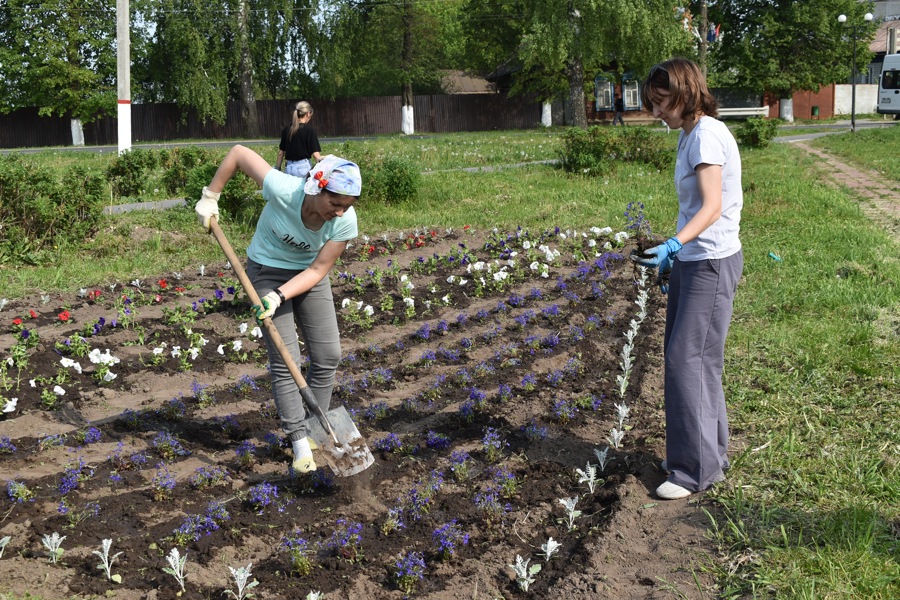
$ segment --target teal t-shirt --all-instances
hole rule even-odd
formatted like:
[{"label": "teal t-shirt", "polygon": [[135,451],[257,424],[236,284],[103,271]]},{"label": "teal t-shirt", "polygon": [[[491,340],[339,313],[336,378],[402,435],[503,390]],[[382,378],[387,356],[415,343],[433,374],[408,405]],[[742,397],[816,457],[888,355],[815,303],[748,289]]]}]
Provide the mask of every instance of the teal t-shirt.
[{"label": "teal t-shirt", "polygon": [[351,240],[358,236],[357,218],[353,207],[348,208],[342,215],[324,223],[318,231],[311,231],[304,226],[301,217],[301,209],[305,196],[303,188],[304,180],[273,169],[264,178],[262,192],[266,202],[247,252],[248,257],[259,264],[277,268],[302,270],[308,268],[328,240],[339,242]]}]

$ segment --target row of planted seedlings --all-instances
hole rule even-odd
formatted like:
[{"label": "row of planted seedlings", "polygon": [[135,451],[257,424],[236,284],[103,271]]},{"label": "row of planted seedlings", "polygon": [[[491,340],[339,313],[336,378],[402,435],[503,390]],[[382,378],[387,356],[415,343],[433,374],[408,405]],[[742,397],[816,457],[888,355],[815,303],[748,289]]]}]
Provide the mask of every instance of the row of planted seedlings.
[{"label": "row of planted seedlings", "polygon": [[[409,490],[385,516],[380,530],[384,535],[403,528],[403,520],[420,518],[431,502],[431,498],[442,486],[443,474],[435,469]],[[502,514],[510,508],[502,500],[514,497],[516,484],[515,476],[502,465],[489,469],[491,483],[475,495],[475,504],[481,514],[482,524],[489,528],[502,522]],[[218,504],[210,503],[204,516],[186,520],[182,526],[174,530],[172,541],[184,543],[187,537],[212,534],[218,520],[227,519],[227,512]],[[456,388],[464,391],[469,397],[459,405],[459,417],[468,422],[483,418],[490,420],[484,405],[486,395],[471,384],[473,380],[459,372]],[[401,554],[396,565],[395,583],[409,592],[424,571],[424,561],[420,553],[412,551]],[[332,549],[340,555],[351,560],[359,554],[361,525],[340,523],[331,540],[344,540],[332,544]],[[435,554],[450,559],[455,548],[465,543],[466,537],[455,520],[450,520],[434,530],[434,537],[441,551]],[[522,347],[531,349],[521,354],[514,349],[516,341],[507,346],[507,357],[502,353],[494,353],[501,367],[521,366],[521,356],[532,356],[539,350],[548,354],[558,347],[560,341],[535,344],[533,340]],[[296,573],[301,573],[309,570],[310,557],[307,552],[311,546],[298,534],[282,539],[282,546],[288,549]],[[505,444],[498,430],[488,426],[481,441],[483,461],[488,464],[497,463],[499,451]],[[163,430],[150,444],[156,449],[165,448],[160,454],[163,458],[172,459],[190,452],[181,447],[179,440]],[[253,510],[262,510],[270,503],[266,500],[277,493],[277,488],[268,487],[265,482],[249,490],[246,498]],[[471,458],[465,451],[451,452],[448,465],[455,478],[466,480],[469,469],[467,464]],[[157,472],[150,485],[156,495],[163,501],[166,495],[162,490],[173,484],[164,465]],[[434,450],[448,449],[451,443],[448,437],[430,430],[425,436],[424,446]],[[403,449],[404,442],[389,435],[375,443],[376,447],[386,453]],[[90,478],[85,475],[85,465],[79,464],[67,470],[62,480],[83,482]],[[123,461],[120,454],[109,459],[123,470],[139,469],[144,462],[137,453],[134,460]],[[412,343],[429,340],[427,322],[417,328],[409,338]],[[570,291],[562,276],[557,282],[556,292],[572,303],[575,292]],[[249,457],[254,451],[245,440],[235,452],[241,461],[253,460]],[[421,398],[410,397],[409,402],[404,402],[402,409],[411,412],[421,411],[422,405]],[[433,400],[446,394],[437,385],[421,395],[433,405]],[[554,413],[560,422],[570,419],[574,413],[562,406],[554,406]],[[523,431],[526,437],[547,435],[544,429],[532,423]],[[473,371],[478,376],[490,375],[492,366],[483,360]],[[577,511],[566,503],[568,526],[573,527]],[[169,571],[178,571],[172,561],[183,561],[185,556],[169,554]],[[17,486],[13,494],[18,501],[26,501],[28,493]],[[536,384],[536,377],[522,379],[522,391]],[[489,347],[495,337],[504,333],[494,328],[494,336],[480,338]],[[133,427],[138,418],[134,415],[123,415],[123,421]],[[79,510],[72,511],[80,522],[91,511]],[[543,374],[549,384],[561,375],[557,373]],[[378,414],[381,409],[375,405],[366,408],[367,414]],[[457,318],[455,326],[465,327],[470,320]],[[577,356],[567,363],[576,372],[578,368]],[[552,555],[555,541],[549,540],[545,543],[550,550],[545,554]],[[194,399],[199,405],[207,395],[198,392]],[[504,401],[504,389],[502,384],[498,390],[498,401]],[[524,330],[525,326],[513,316],[509,321]],[[169,412],[164,414],[170,419],[179,412],[168,406]],[[509,297],[511,306],[518,304],[518,294]],[[494,314],[506,313],[499,302]],[[281,444],[269,439],[270,451]],[[227,472],[213,476],[213,480],[228,476]],[[390,380],[382,370],[383,383],[389,384]],[[596,321],[587,318],[586,323],[603,321],[597,314]],[[556,310],[544,316],[550,318],[556,317]],[[331,485],[332,482],[324,481],[312,485]],[[472,320],[476,322],[486,320],[483,315]],[[404,343],[402,338],[397,340],[398,349]],[[349,355],[345,359],[345,366],[352,361]],[[598,401],[594,396],[591,400],[592,407]],[[368,347],[367,352],[379,354]],[[508,385],[505,393],[511,393]],[[545,254],[550,262],[554,259]],[[422,366],[413,364],[412,369]],[[522,564],[517,558],[517,567]],[[595,482],[590,483],[592,491]],[[183,585],[183,578],[178,581]],[[373,379],[377,383],[377,375]]]},{"label": "row of planted seedlings", "polygon": [[[442,421],[455,433],[454,445],[441,431],[427,430],[426,447],[449,449],[449,469],[460,483],[468,478],[472,456],[464,450],[453,449],[466,440],[466,424],[477,420],[483,428],[478,457],[490,467],[476,469],[486,474],[469,494],[482,514],[468,520],[468,524],[489,531],[501,525],[520,482],[510,467],[496,464],[502,448],[509,445],[498,428],[482,425],[496,420],[498,406],[515,413],[516,398],[531,392],[539,385],[554,389],[565,379],[577,376],[582,368],[579,353],[573,351],[564,368],[541,373],[534,370],[535,358],[575,348],[586,338],[584,329],[572,325],[565,336],[558,333],[560,323],[583,322],[589,337],[592,330],[616,316],[591,313],[603,295],[603,282],[611,276],[608,260],[622,260],[622,256],[599,252],[592,264],[577,256],[572,270],[554,269],[557,278],[548,291],[534,286],[524,297],[516,287],[496,286],[494,296],[499,299],[491,309],[478,309],[474,316],[464,312],[449,320],[427,321],[386,349],[374,343],[345,358],[348,363],[397,365],[401,380],[409,379],[408,372],[416,371],[419,384],[426,372],[435,374],[431,384],[406,386],[420,389],[394,407],[378,401],[367,408],[362,417],[377,425],[406,423],[417,417],[454,409],[458,414]],[[342,379],[342,392],[369,395],[377,386],[392,385],[396,375],[388,365],[363,370],[345,365],[351,373]],[[544,419],[561,424],[569,422],[579,410],[599,408],[604,395],[587,392],[566,397],[554,395]],[[419,448],[394,432],[377,439],[374,446],[383,453],[413,453]],[[407,511],[418,520],[420,511],[412,500],[391,509],[384,523],[385,532],[397,529]],[[547,437],[547,429],[533,418],[515,434],[533,443]],[[520,586],[526,591],[536,568],[517,556],[513,568]],[[567,530],[573,531],[581,512],[574,507],[578,497],[562,499]],[[596,468],[589,464],[585,472],[578,469],[579,483],[585,483],[591,495],[603,482],[596,477]],[[633,368],[634,326],[623,349],[623,372],[627,380]],[[478,385],[495,381],[498,374],[524,373],[518,386],[502,382],[491,392]],[[619,392],[623,402],[616,405],[621,432],[629,412],[624,400],[627,387],[619,377]],[[547,560],[560,550],[560,543],[551,538],[543,544]],[[486,270],[471,259],[457,257],[456,265],[469,265],[467,272]],[[639,321],[646,317],[647,296],[642,276]],[[433,473],[423,486],[427,491],[436,487],[442,474]],[[435,529],[434,535],[459,526],[456,519]],[[618,450],[622,436],[614,428],[609,437]],[[538,324],[528,324],[535,320],[550,324],[551,329],[540,334]],[[453,332],[457,348],[440,342]],[[547,255],[547,261],[563,267],[558,254]],[[413,499],[422,499],[422,485],[413,487]],[[393,280],[407,286],[408,278],[396,273]],[[578,295],[588,290],[592,299],[583,302]],[[421,555],[405,559],[424,566]],[[432,294],[443,294],[444,290],[432,283]],[[380,294],[391,293],[385,285],[376,285]],[[589,311],[578,320],[575,308]],[[460,276],[449,274],[446,281],[451,284]],[[497,338],[505,340],[498,350],[494,342]],[[357,313],[364,308],[357,304],[350,312]],[[607,448],[600,459],[605,469]],[[505,252],[517,253],[504,242]],[[480,346],[487,348],[488,353],[477,354]],[[539,306],[545,302],[537,313],[529,306]],[[428,345],[434,340],[439,346],[435,349]]]}]

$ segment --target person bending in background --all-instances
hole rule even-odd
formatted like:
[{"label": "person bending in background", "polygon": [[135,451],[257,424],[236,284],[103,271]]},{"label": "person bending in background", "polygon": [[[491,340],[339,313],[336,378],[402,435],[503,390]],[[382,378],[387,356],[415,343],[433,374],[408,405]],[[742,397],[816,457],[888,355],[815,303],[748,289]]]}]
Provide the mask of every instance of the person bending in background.
[{"label": "person bending in background", "polygon": [[[357,218],[353,207],[361,192],[361,174],[355,163],[329,154],[316,164],[309,178],[302,180],[273,169],[262,156],[243,146],[235,146],[226,155],[209,185],[205,187],[195,209],[204,228],[209,230],[211,216],[218,216],[218,199],[223,188],[239,169],[259,184],[266,201],[247,252],[247,274],[261,299],[252,309],[258,321],[270,317],[296,365],[301,365],[297,326],[302,333],[310,361],[306,379],[310,389],[323,412],[329,409],[336,372],[341,356],[340,338],[329,273],[349,242],[358,235]],[[263,330],[270,366],[273,393],[282,428],[292,445],[294,471],[308,472],[316,469],[304,421],[306,414],[298,385],[267,332]]]},{"label": "person bending in background", "polygon": [[[722,377],[724,366],[724,347],[733,309],[733,301],[744,264],[739,232],[742,205],[741,160],[736,141],[724,123],[716,119],[717,105],[698,66],[688,59],[673,59],[652,67],[641,91],[644,105],[673,129],[681,128],[677,149],[675,184],[679,206],[676,236],[634,258],[641,265],[658,268],[658,281],[663,292],[668,294],[664,340],[664,389],[666,424],[666,459],[663,464],[669,478],[655,490],[661,499],[684,498],[723,479],[729,464],[727,455],[729,431]],[[664,277],[671,270],[671,277],[667,286]]]},{"label": "person bending in background", "polygon": [[295,177],[305,178],[310,173],[311,165],[310,158],[318,162],[321,156],[321,148],[316,132],[309,124],[313,114],[313,109],[307,101],[299,101],[292,111],[292,123],[285,127],[282,132],[275,168],[280,171],[282,170],[282,163],[286,159],[284,172]]}]

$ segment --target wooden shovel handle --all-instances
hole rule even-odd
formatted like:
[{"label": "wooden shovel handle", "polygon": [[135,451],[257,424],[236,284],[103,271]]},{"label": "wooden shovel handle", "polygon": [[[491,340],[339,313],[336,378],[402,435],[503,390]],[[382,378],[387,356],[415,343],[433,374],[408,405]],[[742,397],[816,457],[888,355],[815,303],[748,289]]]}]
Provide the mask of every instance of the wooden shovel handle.
[{"label": "wooden shovel handle", "polygon": [[[324,427],[338,444],[336,435],[326,416],[317,403],[300,370],[284,343],[271,318],[265,318],[262,323],[298,386],[302,398],[322,423]],[[211,216],[210,221],[210,231],[216,239],[229,261],[252,304],[261,305],[260,299],[236,254],[218,224],[216,216]]]}]

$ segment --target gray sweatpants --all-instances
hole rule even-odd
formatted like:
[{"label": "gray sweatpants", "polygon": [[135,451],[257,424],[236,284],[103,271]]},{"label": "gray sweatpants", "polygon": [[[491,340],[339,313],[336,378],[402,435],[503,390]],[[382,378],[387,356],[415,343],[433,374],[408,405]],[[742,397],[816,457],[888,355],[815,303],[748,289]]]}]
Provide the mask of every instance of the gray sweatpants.
[{"label": "gray sweatpants", "polygon": [[675,260],[670,280],[664,341],[665,375],[666,447],[670,482],[693,491],[701,491],[724,478],[723,471],[728,465],[727,455],[729,431],[722,377],[723,373],[725,342],[733,310],[733,301],[743,267],[743,255],[741,251],[723,259],[692,261]]},{"label": "gray sweatpants", "polygon": [[[297,331],[298,324],[310,358],[310,365],[305,376],[308,385],[322,410],[329,410],[336,370],[341,357],[340,338],[329,277],[325,278],[304,295],[289,299],[277,309],[272,320],[296,365],[302,364]],[[273,394],[283,431],[293,441],[306,437],[307,432],[302,423],[307,414],[297,385],[278,351],[273,344],[265,329],[263,331],[270,364]],[[248,259],[247,273],[258,295],[262,297],[285,283],[300,272],[264,266]]]}]

